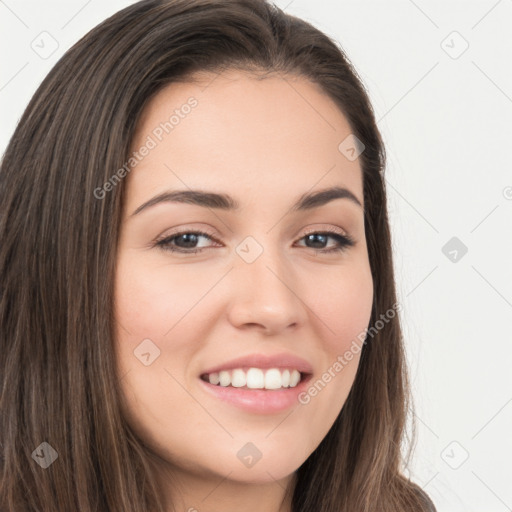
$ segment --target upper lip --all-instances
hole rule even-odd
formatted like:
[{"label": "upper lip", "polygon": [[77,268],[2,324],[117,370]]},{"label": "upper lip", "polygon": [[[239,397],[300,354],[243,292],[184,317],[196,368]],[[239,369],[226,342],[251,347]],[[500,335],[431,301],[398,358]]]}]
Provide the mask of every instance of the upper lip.
[{"label": "upper lip", "polygon": [[313,369],[310,363],[304,359],[289,353],[280,353],[275,355],[257,354],[252,354],[240,357],[211,367],[203,371],[200,375],[215,373],[225,370],[229,370],[244,367],[251,367],[265,369],[281,367],[282,368],[296,369],[300,372],[309,374],[313,373]]}]

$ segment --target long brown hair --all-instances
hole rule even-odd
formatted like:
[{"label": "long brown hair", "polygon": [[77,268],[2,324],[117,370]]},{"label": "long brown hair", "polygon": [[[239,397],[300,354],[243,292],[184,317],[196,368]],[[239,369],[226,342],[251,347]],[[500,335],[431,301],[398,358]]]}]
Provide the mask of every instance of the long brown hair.
[{"label": "long brown hair", "polygon": [[[336,103],[365,147],[360,159],[363,172],[366,238],[375,291],[370,326],[397,301],[395,288],[384,176],[385,152],[366,91],[339,45],[308,23],[289,15],[263,0],[142,0],[120,11],[89,32],[58,61],[31,99],[5,151],[0,170],[0,371],[1,393],[0,444],[2,448],[0,495],[0,510],[31,512],[163,511],[163,503],[150,462],[151,452],[125,422],[119,408],[121,392],[114,354],[113,282],[125,179],[99,199],[96,193],[127,160],[135,128],[144,106],[162,87],[201,71],[217,72],[228,69],[298,75],[316,83]],[[408,416],[412,410],[399,316],[395,315],[363,346],[358,373],[344,407],[323,441],[297,471],[297,483],[293,493],[293,512],[417,512],[435,509],[425,492],[403,475],[404,460],[400,449]],[[35,460],[53,455],[57,460],[44,469]]]}]

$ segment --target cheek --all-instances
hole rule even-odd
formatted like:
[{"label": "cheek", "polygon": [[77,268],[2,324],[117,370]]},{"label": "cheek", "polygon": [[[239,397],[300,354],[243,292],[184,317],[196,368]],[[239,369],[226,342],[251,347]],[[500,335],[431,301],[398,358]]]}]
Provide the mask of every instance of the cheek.
[{"label": "cheek", "polygon": [[310,432],[315,436],[311,440],[312,444],[317,443],[326,435],[340,412],[352,387],[358,368],[362,346],[371,316],[373,300],[373,282],[369,265],[363,263],[359,266],[341,269],[337,277],[316,275],[318,286],[315,293],[310,292],[310,298],[316,304],[311,308],[318,318],[312,324],[316,330],[316,337],[319,341],[319,351],[322,355],[322,366],[306,390],[299,398],[309,419]]},{"label": "cheek", "polygon": [[[168,369],[175,375],[175,370],[188,356],[182,351],[191,346],[187,339],[180,338],[182,324],[177,322],[186,314],[187,305],[194,295],[193,287],[184,285],[180,281],[180,273],[175,271],[172,282],[164,277],[164,269],[149,265],[143,261],[143,257],[126,252],[118,258],[114,291],[116,327],[115,345],[119,376],[123,381],[127,399],[132,403],[144,401],[136,406],[143,408],[156,401],[155,389],[165,389],[169,387],[169,375],[164,371]],[[172,357],[164,342],[167,332],[176,340],[173,344]]]},{"label": "cheek", "polygon": [[337,277],[326,273],[325,277],[317,276],[317,286],[315,292],[311,291],[310,295],[314,303],[313,309],[321,321],[314,324],[322,331],[318,333],[318,338],[323,340],[325,351],[332,355],[346,350],[351,344],[353,340],[357,340],[368,326],[371,314],[373,301],[373,282],[370,268],[366,261],[360,265],[356,265],[342,269]]},{"label": "cheek", "polygon": [[204,294],[204,286],[193,280],[193,273],[150,264],[140,256],[125,251],[118,259],[115,283],[116,355],[122,390],[122,410],[129,423],[142,439],[158,453],[166,453],[176,459],[180,458],[180,448],[189,428],[207,431],[209,417],[190,425],[176,419],[176,411],[179,411],[179,418],[197,418],[197,403],[191,400],[189,393],[178,384],[185,382],[187,367],[199,345],[196,341],[206,336],[192,325],[191,321],[200,308],[193,308]]},{"label": "cheek", "polygon": [[154,264],[151,260],[145,262],[144,255],[135,255],[125,254],[119,258],[118,263],[115,290],[115,310],[116,318],[122,328],[120,334],[123,337],[128,331],[134,339],[149,337],[152,335],[161,340],[170,330],[174,330],[179,321],[201,300],[205,286],[194,272],[181,270],[179,265],[172,269],[168,267]]}]

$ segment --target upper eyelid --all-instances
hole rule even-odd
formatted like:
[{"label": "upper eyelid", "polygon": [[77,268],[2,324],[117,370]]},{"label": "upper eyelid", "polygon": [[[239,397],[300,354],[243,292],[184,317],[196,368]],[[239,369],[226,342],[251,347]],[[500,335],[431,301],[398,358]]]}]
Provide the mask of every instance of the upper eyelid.
[{"label": "upper eyelid", "polygon": [[[188,228],[186,227],[165,235],[161,235],[156,238],[155,241],[163,240],[185,234],[198,234],[202,236],[207,236],[215,241],[219,241],[217,235],[209,231],[209,228]],[[312,227],[306,230],[299,238],[300,239],[310,234],[323,233],[331,233],[340,235],[348,238],[352,238],[350,234],[345,229],[332,226],[328,228],[322,227]]]}]

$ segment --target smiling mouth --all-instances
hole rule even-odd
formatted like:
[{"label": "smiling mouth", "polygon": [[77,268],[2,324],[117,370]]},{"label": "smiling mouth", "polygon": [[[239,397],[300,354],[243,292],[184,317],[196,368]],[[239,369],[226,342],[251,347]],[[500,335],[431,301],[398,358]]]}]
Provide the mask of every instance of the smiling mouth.
[{"label": "smiling mouth", "polygon": [[239,368],[204,374],[199,377],[203,380],[215,386],[236,388],[250,390],[277,390],[290,388],[294,388],[300,383],[308,380],[311,375],[292,368],[284,368],[286,369],[275,368],[263,369],[251,367],[249,368]]}]

